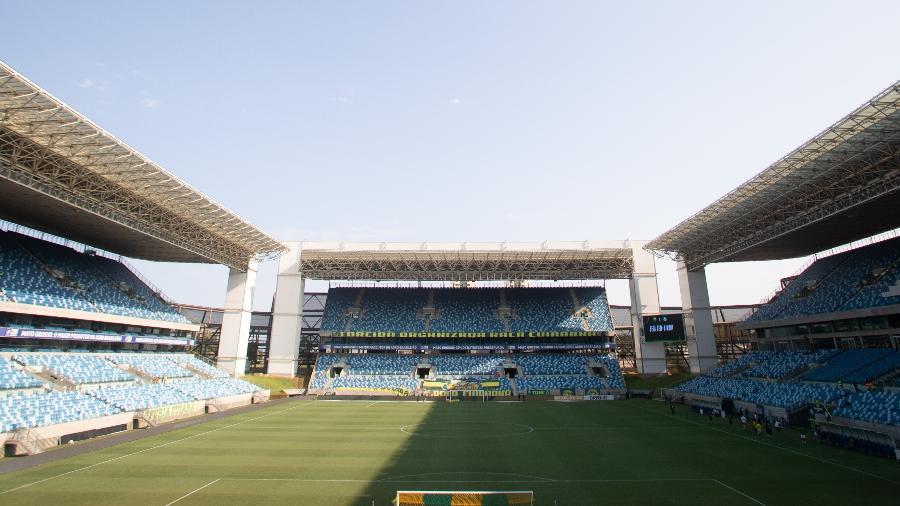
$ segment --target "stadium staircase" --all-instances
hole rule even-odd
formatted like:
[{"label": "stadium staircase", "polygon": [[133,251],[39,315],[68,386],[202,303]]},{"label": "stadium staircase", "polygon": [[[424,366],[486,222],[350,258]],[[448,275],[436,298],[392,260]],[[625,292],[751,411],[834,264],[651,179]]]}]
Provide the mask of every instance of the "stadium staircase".
[{"label": "stadium staircase", "polygon": [[[46,261],[35,253],[15,234],[9,234],[10,239],[19,249],[23,251],[47,273],[62,288],[72,291],[75,296],[95,310],[97,310],[96,305],[83,294],[81,288],[72,280],[69,277],[66,273],[49,265]],[[63,283],[52,274],[54,271],[59,272],[63,272],[64,280],[68,280],[73,286]]]},{"label": "stadium staircase", "polygon": [[569,288],[568,290],[571,300],[572,298],[573,304],[573,310],[577,310],[582,308],[583,307],[580,301],[574,288]]},{"label": "stadium staircase", "polygon": [[139,368],[132,365],[129,365],[123,370],[129,374],[135,376],[144,382],[149,383],[156,383],[160,382],[158,378],[149,374],[145,372]]},{"label": "stadium staircase", "polygon": [[[362,301],[366,291],[365,287],[359,289],[350,308],[352,310],[357,314],[362,315]],[[344,331],[347,332],[352,331],[352,329],[354,318],[348,316],[345,326]]]},{"label": "stadium staircase", "polygon": [[46,450],[54,447],[58,445],[58,438],[41,438],[38,432],[32,429],[21,429],[13,433],[13,436],[7,440],[5,444],[11,444],[17,447],[16,455],[33,455],[41,453]]}]

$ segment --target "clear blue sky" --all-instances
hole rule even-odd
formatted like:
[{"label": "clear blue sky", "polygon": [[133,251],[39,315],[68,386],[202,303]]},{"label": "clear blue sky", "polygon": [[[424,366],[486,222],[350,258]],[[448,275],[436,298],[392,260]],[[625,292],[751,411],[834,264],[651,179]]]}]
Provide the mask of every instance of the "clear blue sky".
[{"label": "clear blue sky", "polygon": [[[61,2],[0,0],[3,25],[0,58],[52,93],[179,176],[280,239],[481,241],[610,238],[651,239],[761,170],[899,78],[900,2],[481,2]],[[708,268],[712,303],[755,303],[804,260],[717,266]],[[214,266],[140,264],[140,268],[176,300],[214,306],[222,304],[226,269]],[[671,262],[659,262],[662,303],[680,303]],[[275,279],[271,264],[261,269],[255,307],[268,307]],[[623,283],[610,285],[613,303],[628,303]]]}]

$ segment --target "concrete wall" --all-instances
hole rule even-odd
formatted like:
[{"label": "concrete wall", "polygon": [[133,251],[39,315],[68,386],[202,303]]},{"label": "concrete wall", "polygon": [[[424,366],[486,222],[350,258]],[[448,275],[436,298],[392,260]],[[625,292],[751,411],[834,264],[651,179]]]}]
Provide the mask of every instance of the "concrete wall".
[{"label": "concrete wall", "polygon": [[251,261],[246,271],[242,272],[234,269],[229,270],[227,290],[225,300],[217,363],[217,367],[236,376],[240,376],[245,373],[247,360],[246,358],[256,277],[257,262]]},{"label": "concrete wall", "polygon": [[296,376],[298,355],[301,332],[302,309],[305,284],[300,271],[300,243],[295,242],[286,244],[289,250],[280,257],[277,277],[272,319],[272,329],[270,341],[269,357],[267,374],[290,377]]},{"label": "concrete wall", "polygon": [[685,331],[691,372],[696,374],[701,373],[714,369],[717,365],[717,354],[706,278],[704,269],[689,271],[682,260],[677,261],[677,270],[682,302],[682,307],[684,311]]},{"label": "concrete wall", "polygon": [[660,315],[660,307],[655,259],[651,253],[643,249],[647,241],[631,241],[634,263],[634,272],[629,284],[631,295],[631,312],[636,360],[638,372],[642,374],[660,374],[666,372],[665,345],[661,342],[647,343],[643,334],[643,315]]}]

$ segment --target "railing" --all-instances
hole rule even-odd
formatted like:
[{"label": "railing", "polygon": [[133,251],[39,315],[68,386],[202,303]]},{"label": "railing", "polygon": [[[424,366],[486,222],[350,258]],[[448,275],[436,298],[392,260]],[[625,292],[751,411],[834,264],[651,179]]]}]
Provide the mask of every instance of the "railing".
[{"label": "railing", "polygon": [[16,431],[10,441],[19,444],[25,449],[28,454],[32,455],[40,453],[49,448],[58,444],[58,438],[42,438],[37,431],[30,429],[21,429]]},{"label": "railing", "polygon": [[14,232],[47,242],[71,248],[81,253],[85,253],[88,249],[95,254],[121,263],[127,268],[142,282],[153,292],[169,305],[175,304],[172,300],[164,294],[164,292],[151,282],[144,276],[129,262],[123,256],[104,251],[81,243],[32,229],[27,227],[3,220],[0,220],[0,230]]},{"label": "railing", "polygon": [[[900,237],[900,227],[877,235],[866,238],[820,252],[813,255],[800,267],[790,276],[784,278],[795,278],[811,266],[815,262],[821,259],[888,240]],[[787,286],[777,288],[766,297],[760,301],[759,305],[763,305],[769,302],[780,292]]]}]

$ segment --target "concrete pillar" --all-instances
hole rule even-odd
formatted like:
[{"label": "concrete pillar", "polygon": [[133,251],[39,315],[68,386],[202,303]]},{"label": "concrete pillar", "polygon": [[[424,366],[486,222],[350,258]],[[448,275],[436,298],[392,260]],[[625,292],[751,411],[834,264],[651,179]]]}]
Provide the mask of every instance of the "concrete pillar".
[{"label": "concrete pillar", "polygon": [[677,260],[677,270],[684,314],[686,340],[688,348],[690,369],[692,373],[701,373],[713,369],[717,366],[717,353],[707,283],[704,269],[689,271],[682,260]]},{"label": "concrete pillar", "polygon": [[245,374],[247,359],[247,351],[254,291],[257,271],[257,261],[253,260],[249,264],[245,272],[230,268],[224,307],[224,311],[218,351],[217,366],[228,373],[239,376]]},{"label": "concrete pillar", "polygon": [[304,295],[304,282],[300,269],[300,243],[295,242],[285,244],[290,249],[280,257],[278,271],[272,318],[272,329],[269,345],[268,374],[289,377],[296,376],[299,345],[301,335],[302,311]]},{"label": "concrete pillar", "polygon": [[634,262],[634,270],[629,283],[631,295],[631,313],[637,369],[640,374],[660,374],[666,372],[666,363],[664,342],[645,342],[642,317],[646,315],[660,315],[660,307],[655,259],[651,253],[643,249],[647,241],[632,241],[631,245]]}]

